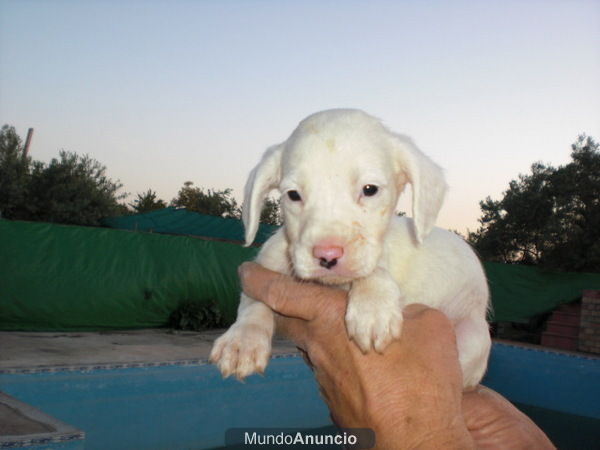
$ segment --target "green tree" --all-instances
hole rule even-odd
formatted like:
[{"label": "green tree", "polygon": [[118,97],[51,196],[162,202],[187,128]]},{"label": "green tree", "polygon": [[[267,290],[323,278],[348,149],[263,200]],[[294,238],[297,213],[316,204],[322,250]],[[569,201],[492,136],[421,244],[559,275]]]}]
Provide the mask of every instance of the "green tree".
[{"label": "green tree", "polygon": [[501,200],[493,200],[489,197],[479,203],[483,214],[479,220],[481,226],[477,231],[469,234],[469,239],[484,259],[508,263],[535,264],[550,268],[574,271],[600,271],[600,158],[599,145],[590,137],[580,136],[572,146],[571,163],[557,168],[539,163],[533,164],[529,175],[519,175],[518,179],[511,181]]},{"label": "green tree", "polygon": [[582,136],[572,145],[572,162],[565,166],[558,169],[551,180],[555,202],[555,213],[559,220],[555,224],[553,240],[555,244],[543,255],[542,262],[549,266],[563,268],[567,270],[600,272],[600,145],[590,137]]},{"label": "green tree", "polygon": [[11,219],[21,219],[25,214],[24,207],[26,203],[27,189],[31,159],[24,155],[22,141],[16,132],[14,127],[5,124],[0,131],[0,217]]},{"label": "green tree", "polygon": [[165,208],[168,205],[162,200],[157,198],[156,192],[154,192],[150,189],[142,194],[137,193],[137,197],[130,205],[136,213],[142,213],[156,210]]},{"label": "green tree", "polygon": [[100,219],[107,216],[117,215],[123,211],[123,207],[118,201],[124,198],[127,194],[118,194],[122,184],[107,177],[105,166],[86,155],[81,156],[74,152],[60,151],[59,158],[53,158],[48,165],[35,161],[32,167],[28,192],[28,219],[50,222],[80,225],[95,226],[100,225]]},{"label": "green tree", "polygon": [[272,198],[268,197],[265,201],[261,215],[259,219],[261,223],[278,226],[281,225],[280,208],[280,202]]},{"label": "green tree", "polygon": [[223,217],[236,218],[240,218],[240,210],[235,199],[232,196],[232,189],[218,190],[207,189],[206,191],[202,188],[194,187],[192,181],[187,181],[179,191],[178,196],[171,201],[171,206],[180,207],[203,214]]}]

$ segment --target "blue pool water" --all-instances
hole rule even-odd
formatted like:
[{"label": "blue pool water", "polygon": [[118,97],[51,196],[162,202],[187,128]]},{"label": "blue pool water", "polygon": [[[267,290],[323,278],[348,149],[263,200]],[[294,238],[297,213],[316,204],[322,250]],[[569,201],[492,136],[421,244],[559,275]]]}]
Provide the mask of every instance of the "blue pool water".
[{"label": "blue pool water", "polygon": [[272,359],[266,376],[251,376],[243,384],[231,379],[224,380],[212,365],[176,365],[157,367],[48,373],[0,375],[0,390],[86,432],[85,449],[147,449],[207,448],[223,446],[225,429],[231,427],[318,427],[329,423],[328,411],[318,396],[312,374],[297,357]]},{"label": "blue pool water", "polygon": [[[0,373],[0,390],[84,431],[87,436],[79,448],[92,449],[175,449],[223,447],[225,429],[270,427],[315,428],[330,426],[329,413],[319,396],[312,374],[299,357],[290,356],[272,359],[265,376],[251,376],[243,385],[234,380],[223,380],[215,368],[209,365],[176,365],[114,369],[76,370],[40,373]],[[600,359],[587,358],[494,343],[489,370],[484,383],[504,395],[519,406],[543,427],[560,448],[595,448],[600,440]]]}]

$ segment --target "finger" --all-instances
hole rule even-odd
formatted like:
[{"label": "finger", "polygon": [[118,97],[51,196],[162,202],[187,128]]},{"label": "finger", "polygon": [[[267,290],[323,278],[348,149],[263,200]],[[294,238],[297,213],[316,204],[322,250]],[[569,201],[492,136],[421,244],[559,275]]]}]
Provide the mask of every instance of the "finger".
[{"label": "finger", "polygon": [[326,305],[327,301],[343,301],[346,295],[343,291],[307,282],[299,282],[287,276],[266,269],[255,263],[244,263],[240,266],[239,273],[243,290],[249,296],[266,304],[280,314],[310,321],[316,318]]},{"label": "finger", "polygon": [[432,309],[427,306],[422,304],[414,303],[415,304],[410,304],[403,308],[402,312],[405,319],[416,318],[423,314],[426,310]]},{"label": "finger", "polygon": [[305,363],[311,370],[312,371],[314,371],[314,366],[308,354],[305,350],[300,347],[296,347],[298,351],[302,357]]},{"label": "finger", "polygon": [[295,342],[296,344],[304,349],[307,347],[306,343],[308,339],[309,330],[308,327],[308,323],[306,320],[280,315],[282,314],[276,314],[276,328],[280,334]]},{"label": "finger", "polygon": [[405,327],[413,329],[414,337],[422,339],[428,342],[433,343],[430,337],[430,333],[434,330],[438,336],[443,335],[449,340],[455,340],[455,333],[452,323],[444,313],[439,310],[420,304],[409,304],[403,310],[403,314],[405,321]]}]

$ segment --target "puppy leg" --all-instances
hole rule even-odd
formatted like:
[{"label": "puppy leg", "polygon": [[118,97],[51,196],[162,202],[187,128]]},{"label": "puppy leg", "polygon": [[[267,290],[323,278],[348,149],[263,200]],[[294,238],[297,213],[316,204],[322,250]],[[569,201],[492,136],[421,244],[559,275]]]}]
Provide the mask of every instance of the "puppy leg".
[{"label": "puppy leg", "polygon": [[491,346],[491,339],[487,322],[484,317],[469,317],[462,320],[455,325],[455,330],[459,355],[459,360],[463,374],[463,388],[469,388],[474,387],[480,382],[484,375],[487,367],[488,358]]},{"label": "puppy leg", "polygon": [[[232,375],[241,380],[254,372],[263,372],[267,364],[271,351],[271,343],[275,325],[275,316],[271,309],[262,303],[254,300],[242,293],[236,321],[225,334],[216,340],[211,351],[210,360],[217,365],[224,377]],[[287,243],[283,229],[281,229],[265,243],[257,256],[256,262],[269,269],[285,274],[289,273],[289,262],[287,258]]]},{"label": "puppy leg", "polygon": [[237,379],[242,380],[247,376],[255,372],[262,373],[267,365],[271,350],[271,344],[274,331],[274,314],[270,308],[242,294],[236,322],[229,328],[227,332],[215,341],[210,356],[210,361],[216,364],[224,377],[234,375]]},{"label": "puppy leg", "polygon": [[403,296],[397,283],[387,271],[378,267],[369,277],[353,281],[349,296],[349,300],[345,318],[348,334],[356,343],[363,352],[368,352],[372,348],[381,353],[392,341],[400,337],[403,319],[402,310],[404,305]]}]

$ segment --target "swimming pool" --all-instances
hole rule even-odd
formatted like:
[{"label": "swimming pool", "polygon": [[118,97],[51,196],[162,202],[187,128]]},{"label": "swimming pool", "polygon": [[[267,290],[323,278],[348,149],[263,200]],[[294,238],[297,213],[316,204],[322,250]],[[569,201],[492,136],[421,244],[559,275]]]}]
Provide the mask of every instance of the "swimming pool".
[{"label": "swimming pool", "polygon": [[543,429],[559,449],[589,449],[600,448],[600,358],[553,351],[539,347],[527,347],[502,343],[494,343],[487,373],[483,381],[485,385],[499,392],[515,404]]},{"label": "swimming pool", "polygon": [[[106,366],[62,369],[55,371],[0,373],[0,390],[44,412],[85,432],[85,439],[60,442],[43,448],[126,449],[166,449],[211,448],[224,446],[225,429],[238,427],[253,428],[270,427],[319,428],[331,425],[328,410],[320,399],[311,372],[297,355],[273,358],[264,376],[251,376],[243,385],[234,380],[224,380],[213,366],[196,361],[129,367]],[[555,443],[564,448],[591,448],[600,441],[600,358],[589,358],[495,343],[485,384],[501,393],[520,406],[544,427]]]}]

